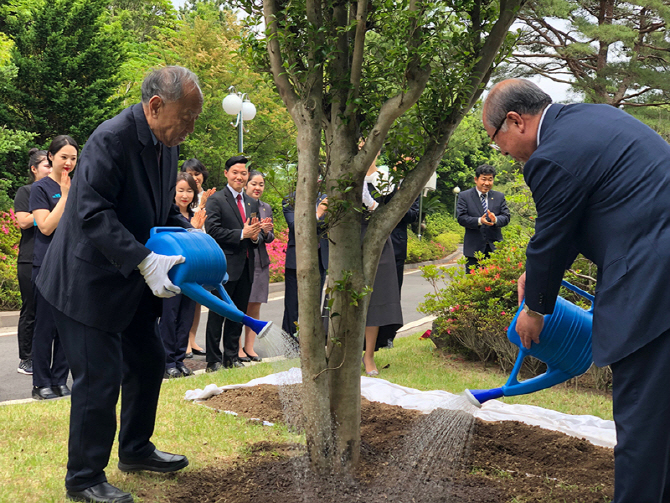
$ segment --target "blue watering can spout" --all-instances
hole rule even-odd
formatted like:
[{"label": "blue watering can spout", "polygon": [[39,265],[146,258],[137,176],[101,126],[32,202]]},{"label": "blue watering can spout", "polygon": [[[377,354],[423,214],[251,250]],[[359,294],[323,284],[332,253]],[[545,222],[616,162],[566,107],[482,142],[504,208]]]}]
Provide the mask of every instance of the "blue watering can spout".
[{"label": "blue watering can spout", "polygon": [[[156,253],[169,256],[180,255],[185,256],[185,262],[174,266],[169,272],[170,280],[181,289],[183,294],[218,314],[235,322],[242,323],[252,329],[261,338],[267,334],[273,322],[258,321],[246,315],[236,307],[223,286],[228,281],[226,256],[214,239],[203,232],[189,232],[185,229],[177,227],[157,227],[151,229],[150,238],[146,244],[147,248]],[[212,294],[210,290],[216,291],[220,298]]]},{"label": "blue watering can spout", "polygon": [[[478,407],[486,401],[504,396],[513,396],[530,393],[556,385],[586,372],[592,364],[592,348],[591,343],[593,306],[594,296],[563,280],[562,285],[589,300],[593,304],[589,310],[585,310],[558,296],[553,314],[544,316],[544,326],[540,336],[540,344],[532,343],[530,349],[524,348],[516,331],[516,323],[523,306],[523,302],[509,327],[507,335],[509,340],[519,347],[519,354],[507,383],[502,387],[489,390],[465,390],[465,396]],[[518,376],[526,356],[532,356],[547,364],[547,372],[519,383]]]}]

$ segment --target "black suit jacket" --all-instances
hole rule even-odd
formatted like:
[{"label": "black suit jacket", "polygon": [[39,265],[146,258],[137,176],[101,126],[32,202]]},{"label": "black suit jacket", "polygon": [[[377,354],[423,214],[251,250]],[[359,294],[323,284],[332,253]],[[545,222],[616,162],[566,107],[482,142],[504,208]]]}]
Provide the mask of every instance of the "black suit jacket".
[{"label": "black suit jacket", "polygon": [[491,190],[488,194],[488,208],[498,218],[495,226],[478,225],[478,219],[485,213],[477,191],[474,187],[463,192],[458,196],[457,213],[458,223],[466,229],[463,248],[464,255],[468,257],[474,257],[476,251],[484,252],[487,244],[495,251],[495,242],[503,240],[501,228],[507,225],[510,220],[510,213],[503,193]]},{"label": "black suit jacket", "polygon": [[[284,198],[282,202],[283,213],[288,226],[289,231],[287,245],[285,267],[289,269],[297,269],[296,254],[295,225],[295,212],[294,208],[295,192]],[[323,235],[324,229],[325,213],[321,218],[317,220],[317,232],[320,236],[319,241],[319,256],[320,258],[319,265],[322,272],[328,269],[329,251],[329,242],[326,236]],[[326,194],[319,194],[316,203],[317,207],[326,196]]]},{"label": "black suit jacket", "polygon": [[541,126],[539,146],[524,166],[524,177],[532,192],[537,209],[536,229],[527,249],[526,302],[531,309],[544,313],[552,312],[566,265],[580,252],[596,264],[598,271],[593,320],[593,354],[595,363],[600,366],[616,362],[642,347],[670,328],[670,297],[668,293],[670,234],[670,212],[664,210],[670,200],[670,145],[653,130],[628,114],[608,105],[581,104],[567,105],[554,104],[549,107]]},{"label": "black suit jacket", "polygon": [[[273,231],[266,233],[262,230],[259,234],[259,243],[256,251],[259,255],[259,262],[262,268],[269,266],[270,262],[270,258],[265,245],[273,242],[275,237]],[[259,212],[259,219],[264,219],[268,217],[273,218],[272,208],[266,203],[258,200]]]},{"label": "black suit jacket", "polygon": [[[254,267],[254,253],[257,246],[248,238],[240,240],[241,232],[244,226],[236,201],[227,186],[208,197],[206,205],[207,218],[204,226],[208,234],[215,239],[224,252],[227,260],[227,271],[230,281],[238,281],[241,276],[248,256],[249,262],[249,281],[253,281]],[[255,199],[243,194],[243,199],[245,206],[245,213],[248,221],[254,212],[256,217],[260,217],[258,203]]]},{"label": "black suit jacket", "polygon": [[408,225],[418,221],[420,208],[420,195],[414,202],[404,216],[393,230],[390,235],[393,245],[396,263],[398,265],[404,265],[407,255],[407,231]]},{"label": "black suit jacket", "polygon": [[[36,285],[46,300],[66,315],[83,324],[106,331],[121,332],[130,322],[146,286],[137,266],[150,252],[144,245],[153,226],[191,227],[181,216],[174,203],[177,169],[178,147],[162,147],[162,160],[159,168],[156,149],[141,104],[136,104],[100,125],[88,139],[76,167],[63,216],[45,257]],[[161,300],[157,298],[154,306],[156,316],[160,315]]]}]

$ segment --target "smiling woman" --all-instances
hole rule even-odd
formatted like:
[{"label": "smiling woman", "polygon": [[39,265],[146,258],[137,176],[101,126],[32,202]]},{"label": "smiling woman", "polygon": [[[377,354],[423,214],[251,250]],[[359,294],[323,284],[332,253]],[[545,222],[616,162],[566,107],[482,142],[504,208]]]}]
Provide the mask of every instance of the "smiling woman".
[{"label": "smiling woman", "polygon": [[33,365],[33,387],[32,396],[36,399],[48,399],[71,394],[67,384],[69,369],[52,315],[50,307],[34,285],[45,255],[63,214],[70,188],[69,172],[74,170],[77,160],[79,147],[75,140],[65,134],[54,138],[49,147],[47,157],[52,169],[49,175],[34,183],[30,196],[30,210],[34,217],[36,229],[33,253],[32,283],[35,294],[35,320],[32,351]]}]

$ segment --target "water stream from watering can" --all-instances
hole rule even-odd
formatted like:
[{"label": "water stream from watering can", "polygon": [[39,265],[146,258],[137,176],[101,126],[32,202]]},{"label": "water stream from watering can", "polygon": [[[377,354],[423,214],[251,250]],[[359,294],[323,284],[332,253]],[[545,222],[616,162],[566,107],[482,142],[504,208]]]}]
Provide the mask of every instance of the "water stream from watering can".
[{"label": "water stream from watering can", "polygon": [[[450,502],[452,497],[455,477],[467,459],[475,422],[473,413],[477,410],[463,394],[445,399],[433,412],[420,418],[410,434],[406,436],[390,458],[385,473],[379,477],[391,477],[395,480],[394,484],[372,482],[367,489],[359,486],[352,480],[338,480],[337,485],[341,503],[351,501],[378,501],[381,496],[384,501],[399,503],[411,503]],[[265,352],[271,356],[285,356],[270,363],[276,373],[300,366],[298,342],[274,324],[262,340]],[[298,486],[305,502],[317,501],[328,492],[327,486],[334,481],[315,481],[309,474],[309,463],[305,456],[299,456],[293,464],[293,483]],[[288,374],[283,383],[279,382],[279,396],[284,410],[286,423],[289,427],[303,424],[301,401],[301,385],[290,384]],[[384,495],[378,493],[383,486]]]}]

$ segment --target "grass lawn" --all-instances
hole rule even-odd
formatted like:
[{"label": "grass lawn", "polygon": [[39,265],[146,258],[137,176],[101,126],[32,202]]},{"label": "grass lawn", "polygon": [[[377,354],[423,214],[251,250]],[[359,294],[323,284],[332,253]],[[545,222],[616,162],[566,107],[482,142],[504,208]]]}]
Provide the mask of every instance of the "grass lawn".
[{"label": "grass lawn", "polygon": [[[250,443],[260,441],[295,442],[304,440],[280,426],[264,427],[230,415],[218,413],[182,399],[186,390],[205,387],[209,383],[220,385],[240,383],[275,372],[277,368],[266,363],[243,369],[235,369],[165,382],[162,387],[155,434],[152,439],[159,449],[188,455],[191,464],[186,470],[202,468],[216,459],[232,458],[244,453]],[[67,456],[67,435],[70,400],[63,400],[0,406],[0,502],[64,502],[64,481]],[[440,389],[457,393],[466,388],[478,389],[498,387],[505,383],[508,376],[493,368],[486,369],[479,365],[441,358],[434,353],[434,345],[428,340],[418,340],[419,333],[397,340],[395,349],[379,351],[376,360],[379,369],[390,363],[389,368],[381,370],[380,377],[398,384],[422,390]],[[561,386],[529,395],[503,399],[509,403],[530,404],[572,414],[590,414],[607,419],[612,419],[611,399],[596,393]],[[116,467],[118,460],[116,444],[106,472],[110,483],[140,496],[146,488],[161,485],[166,493],[178,480],[171,476],[146,474],[123,475]],[[140,497],[135,501],[149,501]]]}]

